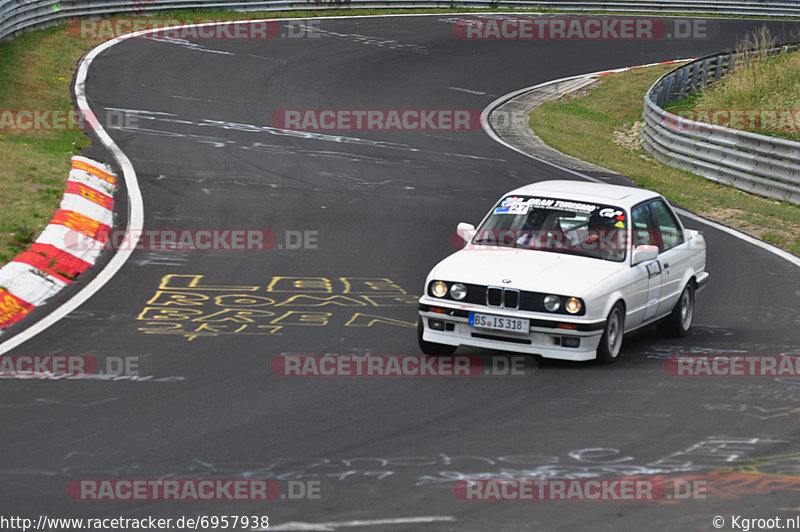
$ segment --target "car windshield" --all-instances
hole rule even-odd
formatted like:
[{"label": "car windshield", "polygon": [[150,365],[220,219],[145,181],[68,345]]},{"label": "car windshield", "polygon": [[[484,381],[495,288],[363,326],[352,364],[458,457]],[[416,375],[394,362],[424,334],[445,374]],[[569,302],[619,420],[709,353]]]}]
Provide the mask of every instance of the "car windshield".
[{"label": "car windshield", "polygon": [[625,241],[627,221],[624,209],[604,204],[531,196],[509,196],[502,199],[493,209],[482,225],[477,230],[471,242],[472,247],[503,247],[528,249],[578,255],[619,262],[624,261],[626,250]]}]

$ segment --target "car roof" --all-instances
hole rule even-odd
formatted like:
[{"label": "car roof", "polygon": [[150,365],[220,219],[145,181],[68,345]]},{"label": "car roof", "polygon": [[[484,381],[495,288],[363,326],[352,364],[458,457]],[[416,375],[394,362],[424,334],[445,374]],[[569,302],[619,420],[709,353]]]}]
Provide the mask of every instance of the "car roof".
[{"label": "car roof", "polygon": [[529,195],[551,197],[568,200],[607,202],[624,207],[631,207],[643,201],[660,196],[655,192],[635,187],[581,181],[563,180],[545,180],[520,187],[507,193],[506,195]]}]

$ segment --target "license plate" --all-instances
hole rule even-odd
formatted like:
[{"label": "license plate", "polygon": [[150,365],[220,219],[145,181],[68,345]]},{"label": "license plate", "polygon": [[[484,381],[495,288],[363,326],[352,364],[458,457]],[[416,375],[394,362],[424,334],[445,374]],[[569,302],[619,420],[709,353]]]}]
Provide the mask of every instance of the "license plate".
[{"label": "license plate", "polygon": [[475,313],[470,313],[469,326],[505,331],[510,332],[525,333],[529,333],[529,319],[524,319],[507,317]]}]

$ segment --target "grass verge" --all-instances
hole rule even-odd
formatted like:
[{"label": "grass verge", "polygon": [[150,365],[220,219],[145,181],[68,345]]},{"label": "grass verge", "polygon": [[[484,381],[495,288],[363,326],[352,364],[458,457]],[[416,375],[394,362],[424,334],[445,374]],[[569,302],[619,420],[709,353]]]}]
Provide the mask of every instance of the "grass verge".
[{"label": "grass verge", "polygon": [[643,95],[656,79],[675,66],[662,65],[604,76],[584,94],[567,96],[558,101],[546,103],[532,112],[530,124],[536,134],[549,145],[562,152],[604,167],[629,177],[637,184],[660,193],[672,201],[692,211],[735,228],[800,255],[800,206],[752,195],[731,187],[715,183],[699,176],[660,164],[648,155],[641,146],[640,135]]},{"label": "grass verge", "polygon": [[70,157],[79,150],[89,145],[89,139],[79,130],[19,130],[9,129],[10,110],[70,110],[72,106],[70,96],[70,84],[77,60],[90,43],[64,37],[62,28],[50,28],[44,30],[26,33],[14,40],[0,43],[0,110],[4,111],[0,140],[0,264],[7,262],[27,247],[49,221],[58,206],[69,171]]}]

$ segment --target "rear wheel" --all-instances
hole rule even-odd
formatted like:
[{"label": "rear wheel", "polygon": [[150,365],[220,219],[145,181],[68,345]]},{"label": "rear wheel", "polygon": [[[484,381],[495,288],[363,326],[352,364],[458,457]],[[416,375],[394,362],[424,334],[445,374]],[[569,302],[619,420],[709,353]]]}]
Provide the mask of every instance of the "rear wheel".
[{"label": "rear wheel", "polygon": [[617,302],[611,310],[607,318],[604,332],[597,350],[597,360],[601,363],[606,364],[613,363],[617,359],[622,347],[624,332],[624,308],[621,302]]},{"label": "rear wheel", "polygon": [[677,303],[672,312],[658,323],[659,332],[664,335],[670,337],[684,337],[692,326],[695,297],[694,284],[690,281],[682,292]]},{"label": "rear wheel", "polygon": [[422,317],[418,321],[417,331],[418,329],[418,343],[421,351],[428,356],[449,356],[453,354],[458,347],[449,345],[430,342],[424,340],[423,335],[424,327],[422,323]]}]

